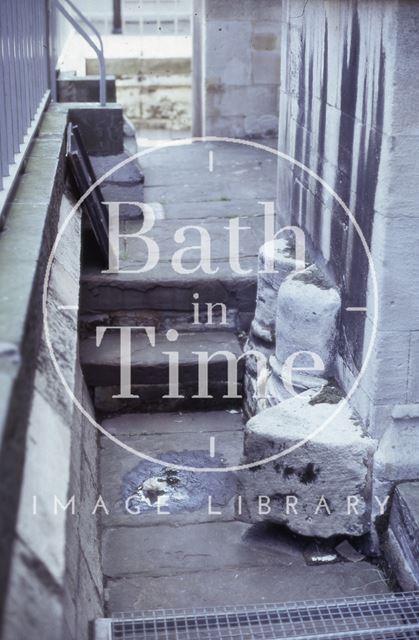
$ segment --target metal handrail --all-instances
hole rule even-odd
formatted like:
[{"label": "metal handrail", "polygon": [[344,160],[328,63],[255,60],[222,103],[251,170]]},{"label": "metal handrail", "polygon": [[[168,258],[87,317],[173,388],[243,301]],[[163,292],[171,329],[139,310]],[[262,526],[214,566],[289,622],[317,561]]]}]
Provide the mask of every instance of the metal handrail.
[{"label": "metal handrail", "polygon": [[54,0],[54,3],[57,8],[72,25],[81,36],[82,36],[95,52],[98,58],[100,72],[99,89],[100,106],[106,106],[106,67],[103,43],[100,33],[95,27],[74,4],[71,0],[64,0],[86,25],[91,29],[98,39],[99,43],[98,47],[84,28],[67,10],[63,5],[60,0]]}]

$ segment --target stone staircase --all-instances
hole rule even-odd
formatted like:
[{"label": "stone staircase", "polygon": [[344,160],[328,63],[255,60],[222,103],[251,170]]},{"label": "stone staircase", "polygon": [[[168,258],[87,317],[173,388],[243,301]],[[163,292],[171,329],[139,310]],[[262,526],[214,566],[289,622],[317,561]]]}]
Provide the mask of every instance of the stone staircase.
[{"label": "stone staircase", "polygon": [[[164,203],[153,231],[161,253],[157,268],[145,273],[102,274],[98,255],[85,229],[80,315],[81,358],[86,381],[91,390],[97,414],[105,430],[122,445],[100,435],[100,491],[109,513],[102,513],[102,555],[107,613],[167,607],[208,606],[318,597],[386,592],[387,586],[374,567],[363,561],[350,565],[343,563],[307,566],[304,544],[264,522],[252,528],[237,519],[237,498],[243,491],[239,475],[227,469],[223,473],[197,472],[189,469],[237,467],[243,460],[244,423],[240,409],[244,367],[243,358],[237,366],[237,397],[226,399],[228,365],[223,351],[239,357],[254,314],[258,255],[263,229],[257,198],[245,200],[245,193],[255,192],[255,164],[246,148],[230,150],[218,161],[225,164],[209,189],[204,188],[207,167],[196,169],[196,156],[204,152],[200,146],[192,159],[180,147],[174,160],[155,159],[152,153],[145,168],[144,201]],[[212,274],[205,268],[186,275],[174,272],[170,258],[179,246],[172,237],[175,229],[194,222],[207,229],[212,241]],[[252,230],[243,241],[240,262],[243,269],[250,268],[252,272],[236,274],[228,261],[228,222],[235,211]],[[134,398],[116,398],[120,391],[120,330],[110,328],[131,326],[131,389]],[[125,245],[120,264],[131,269],[139,268],[144,260],[138,239]],[[213,356],[208,365],[208,398],[198,398],[198,351]],[[178,352],[178,397],[168,399],[169,352]],[[238,174],[232,179],[242,182],[241,200],[230,200],[219,195],[234,192],[228,176],[229,162]],[[275,167],[260,161],[260,189],[274,185]],[[123,213],[124,232],[134,232],[142,222],[127,210]],[[108,186],[110,193],[142,186],[117,175],[118,184]],[[147,326],[155,332],[155,347],[143,331],[136,328]],[[207,304],[218,304],[209,323]],[[191,249],[186,264],[196,263],[196,256]],[[155,507],[158,497],[163,501],[163,514]],[[226,304],[225,318],[220,303]],[[255,476],[253,468],[246,475]],[[127,498],[132,511],[126,509]]]},{"label": "stone staircase", "polygon": [[[138,410],[142,411],[202,410],[215,407],[231,407],[240,406],[243,374],[243,360],[238,363],[237,399],[223,398],[227,393],[227,359],[218,351],[228,351],[236,358],[240,357],[241,349],[237,336],[231,331],[216,331],[176,333],[179,337],[175,343],[169,341],[166,334],[156,334],[156,346],[152,347],[143,332],[135,331],[132,338],[132,355],[131,370],[132,392],[137,398],[115,398],[120,392],[120,332],[110,331],[105,336],[100,348],[96,348],[96,340],[94,336],[86,337],[81,344],[81,353],[86,381],[94,390],[94,398],[96,409],[104,413]],[[198,357],[195,352],[206,352],[210,355],[217,354],[208,364],[208,398],[194,398],[198,391]],[[168,398],[169,390],[169,358],[167,353],[171,351],[178,353],[178,365],[179,384],[177,397]],[[169,329],[169,335],[175,330]]]},{"label": "stone staircase", "polygon": [[[96,409],[105,414],[123,411],[132,411],[192,409],[197,410],[240,405],[244,360],[239,361],[237,398],[226,398],[227,360],[219,351],[228,352],[238,359],[242,351],[242,338],[248,331],[255,309],[258,250],[264,239],[263,209],[244,191],[247,200],[235,201],[221,195],[232,190],[231,180],[246,183],[253,177],[255,166],[265,170],[258,173],[258,190],[273,198],[275,168],[271,157],[264,159],[263,152],[236,147],[234,154],[229,147],[217,153],[220,171],[211,176],[212,186],[206,187],[207,167],[204,163],[208,150],[193,151],[179,147],[170,161],[163,155],[157,176],[155,153],[141,158],[145,179],[135,162],[128,164],[107,179],[102,190],[107,200],[153,201],[154,225],[147,235],[155,241],[159,260],[153,269],[139,273],[149,257],[144,242],[137,237],[124,239],[120,257],[120,273],[112,274],[103,272],[93,239],[85,228],[80,304],[81,358],[87,382],[92,390]],[[143,331],[132,329],[132,392],[140,398],[117,399],[120,377],[120,336],[117,330],[107,330],[100,345],[96,346],[96,327],[154,327],[157,343],[152,347]],[[229,224],[235,210],[249,230],[240,233],[240,274],[230,263]],[[142,222],[137,206],[124,205],[121,209],[120,231],[130,235],[140,230]],[[169,359],[167,352],[179,351],[179,398],[162,398],[168,393]],[[196,399],[198,379],[198,356],[196,352],[208,352],[208,398]],[[185,230],[185,244],[180,244],[175,232],[187,225],[200,225],[210,240],[210,258],[203,258],[196,246],[200,241],[196,229]],[[98,177],[123,158],[92,159]],[[176,255],[181,247],[187,248],[182,257],[182,266],[188,273],[178,273]],[[182,189],[188,193],[185,212],[178,205]],[[229,174],[229,167],[240,173],[239,177]],[[195,168],[202,159],[202,169]]]}]

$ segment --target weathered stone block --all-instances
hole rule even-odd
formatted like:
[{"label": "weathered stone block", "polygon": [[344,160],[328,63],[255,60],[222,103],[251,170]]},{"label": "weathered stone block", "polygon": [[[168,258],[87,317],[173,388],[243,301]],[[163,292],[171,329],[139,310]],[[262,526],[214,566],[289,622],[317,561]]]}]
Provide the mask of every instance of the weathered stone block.
[{"label": "weathered stone block", "polygon": [[[409,406],[402,406],[393,408],[393,417],[390,424],[383,434],[379,433],[381,437],[374,459],[374,492],[375,500],[373,504],[373,520],[380,514],[380,502],[385,505],[385,501],[391,493],[396,483],[406,480],[416,479],[419,475],[418,467],[419,433],[418,425],[419,417],[416,409],[416,417],[408,418]],[[396,415],[403,410],[405,412],[403,417]]]},{"label": "weathered stone block", "polygon": [[[11,576],[3,621],[3,640],[25,640],[36,637],[46,640],[55,640],[62,637],[63,609],[60,590],[48,571],[43,571],[37,563],[37,559],[22,542],[16,541],[15,545]],[[39,572],[30,569],[37,567]]]},{"label": "weathered stone block", "polygon": [[278,128],[278,118],[276,114],[276,109],[272,109],[270,113],[262,113],[258,115],[249,115],[244,118],[244,135],[248,138],[269,138],[276,137]]},{"label": "weathered stone block", "polygon": [[280,238],[263,244],[259,252],[258,261],[258,272],[257,293],[255,315],[251,329],[253,334],[258,338],[269,344],[274,344],[275,339],[276,306],[279,287],[291,272],[302,265],[296,264],[294,247],[289,239]]},{"label": "weathered stone block", "polygon": [[[324,386],[320,392],[309,390],[274,407],[261,412],[247,423],[245,430],[244,463],[256,463],[272,456],[278,456],[272,460],[239,473],[243,497],[243,512],[237,514],[240,519],[249,522],[267,520],[283,524],[296,533],[324,538],[334,535],[362,535],[368,531],[370,508],[370,468],[375,447],[374,441],[366,436],[359,421],[345,403],[337,410],[342,398],[340,390],[332,386]],[[355,507],[350,508],[351,495]]]},{"label": "weathered stone block", "polygon": [[[275,355],[271,359],[271,364],[274,374],[275,382],[280,388],[285,381],[288,388],[295,378],[300,389],[308,388],[317,385],[317,378],[326,378],[332,375],[335,352],[336,328],[337,318],[340,308],[340,296],[338,292],[317,267],[314,265],[302,271],[288,276],[278,290],[276,314],[276,346]],[[288,363],[291,367],[286,380],[284,373],[284,366]],[[291,369],[298,369],[297,376]],[[298,353],[293,361],[288,360]],[[272,402],[276,401],[273,395]]]},{"label": "weathered stone block", "polygon": [[268,84],[279,85],[280,79],[280,56],[278,52],[267,50],[268,51],[260,50],[252,52],[252,74],[253,82],[257,85],[264,85]]},{"label": "weathered stone block", "polygon": [[65,505],[69,484],[70,450],[70,432],[59,416],[39,393],[35,390],[27,440],[27,448],[21,500],[17,524],[17,531],[21,539],[37,557],[39,563],[43,565],[59,584],[64,579],[65,561],[65,547],[66,513],[58,508],[54,514],[54,499],[55,495]]}]

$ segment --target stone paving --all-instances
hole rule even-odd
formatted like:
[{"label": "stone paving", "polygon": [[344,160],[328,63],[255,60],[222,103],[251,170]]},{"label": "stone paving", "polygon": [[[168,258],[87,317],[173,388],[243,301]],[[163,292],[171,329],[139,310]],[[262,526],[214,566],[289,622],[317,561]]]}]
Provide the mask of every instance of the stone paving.
[{"label": "stone paving", "polygon": [[[248,329],[254,311],[257,257],[262,223],[260,201],[274,199],[276,167],[274,157],[244,146],[200,144],[193,149],[180,147],[167,153],[157,152],[143,157],[140,164],[145,175],[144,197],[147,202],[159,202],[163,214],[154,231],[164,259],[154,273],[103,275],[91,259],[85,264],[82,295],[83,327],[82,359],[88,380],[95,389],[96,408],[106,415],[102,425],[132,451],[101,437],[101,494],[110,514],[102,514],[103,539],[102,556],[109,613],[151,608],[226,605],[378,593],[389,589],[382,574],[374,564],[357,557],[357,562],[344,561],[332,547],[313,552],[313,543],[265,523],[250,526],[235,519],[240,490],[237,475],[230,471],[215,473],[179,469],[179,465],[190,467],[225,467],[239,464],[243,453],[243,419],[238,406],[223,408],[215,398],[199,411],[192,412],[188,394],[175,409],[168,403],[160,413],[147,411],[147,403],[114,405],[109,398],[119,379],[113,337],[108,337],[103,350],[96,349],[92,337],[95,318],[111,323],[117,318],[123,323],[151,319],[158,332],[158,342],[168,328],[181,328],[180,371],[182,389],[189,389],[197,372],[190,356],[198,344],[214,350],[230,345],[234,351],[240,348],[239,332]],[[214,263],[220,270],[213,276],[199,271],[190,275],[171,274],[167,256],[174,246],[169,230],[195,220],[206,225],[215,236]],[[134,344],[134,382],[148,398],[161,392],[167,366],[162,360],[163,348],[147,351],[141,339]],[[236,275],[227,261],[226,225],[235,213],[251,227],[242,264],[252,266],[251,275]],[[205,301],[229,303],[229,321],[226,327],[204,325],[191,331],[193,294],[198,292]],[[215,360],[210,371],[210,385],[224,380],[223,366]],[[208,171],[209,150],[214,152],[214,171]],[[140,458],[132,450],[145,454],[149,459]]]},{"label": "stone paving", "polygon": [[[307,565],[305,551],[310,542],[286,534],[279,529],[255,529],[234,520],[235,502],[239,493],[233,473],[216,474],[218,486],[208,479],[211,474],[191,474],[180,472],[175,476],[181,496],[182,509],[178,510],[175,499],[168,502],[158,515],[156,506],[150,506],[142,499],[128,502],[130,510],[139,514],[129,514],[125,507],[126,496],[134,495],[145,476],[141,469],[149,469],[149,478],[164,478],[165,467],[158,465],[154,466],[117,446],[106,438],[101,439],[101,493],[110,513],[103,516],[103,564],[110,612],[169,607],[209,606],[357,595],[385,592],[388,588],[379,569],[365,560],[354,563],[344,562],[314,566]],[[130,446],[146,454],[168,460],[202,463],[208,457],[210,437],[215,437],[216,463],[230,465],[240,462],[242,443],[242,415],[221,411],[205,413],[134,414],[120,416],[104,421],[104,427]],[[208,505],[209,493],[214,497],[210,515]]]}]

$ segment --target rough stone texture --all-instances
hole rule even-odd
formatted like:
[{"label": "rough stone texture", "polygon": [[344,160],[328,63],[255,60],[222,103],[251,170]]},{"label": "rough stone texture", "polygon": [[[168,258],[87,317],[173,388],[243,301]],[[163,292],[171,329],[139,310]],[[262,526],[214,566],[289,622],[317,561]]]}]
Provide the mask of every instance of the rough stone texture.
[{"label": "rough stone texture", "polygon": [[285,278],[300,266],[296,264],[293,247],[289,240],[281,238],[264,244],[260,250],[258,260],[258,278],[255,317],[252,323],[250,340],[252,335],[269,344],[274,346],[275,340],[276,309],[278,290]]},{"label": "rough stone texture", "polygon": [[[281,366],[295,351],[311,351],[320,357],[324,364],[324,371],[319,372],[323,377],[331,374],[335,353],[336,327],[337,317],[340,310],[340,297],[338,292],[324,277],[319,269],[315,266],[291,275],[285,279],[278,292],[276,314],[276,343],[275,358]],[[303,356],[302,362],[298,362],[298,367],[313,366],[312,359],[307,362]]]},{"label": "rough stone texture", "polygon": [[384,553],[395,578],[404,590],[417,590],[419,586],[419,562],[418,558],[419,540],[419,482],[406,482],[396,486],[391,506],[389,526],[384,538]]},{"label": "rough stone texture", "polygon": [[[241,540],[248,527],[243,523],[235,522],[217,522],[191,525],[184,525],[176,530],[167,523],[151,527],[121,527],[107,530],[104,535],[104,574],[113,578],[138,574],[146,576],[189,574],[201,570],[204,562],[206,571],[227,570],[236,566],[245,567],[276,566],[278,571],[284,564],[284,558],[281,552],[277,555],[268,553],[256,545],[247,545]],[[132,548],[136,548],[136,554],[132,553]]]},{"label": "rough stone texture", "polygon": [[[414,447],[402,446],[408,457],[397,456],[387,444],[397,442],[397,427],[393,423],[392,408],[418,402],[414,374],[418,354],[416,301],[419,275],[414,246],[418,233],[418,185],[411,159],[418,154],[419,115],[416,109],[417,89],[409,81],[409,74],[415,66],[418,40],[418,8],[407,2],[311,2],[283,1],[282,51],[279,148],[318,173],[338,194],[354,213],[372,253],[378,281],[378,334],[369,365],[351,401],[372,437],[382,438],[374,468],[374,495],[382,500],[397,480],[418,478],[417,471],[410,475],[415,458]],[[352,386],[365,358],[373,325],[373,290],[365,251],[346,215],[314,181],[296,167],[280,162],[279,179],[279,208],[284,222],[299,224],[306,232],[317,260],[327,265],[341,289],[342,307],[337,359],[337,376],[345,391]],[[366,307],[366,312],[347,311],[347,307]]]},{"label": "rough stone texture", "polygon": [[[103,437],[101,441],[101,494],[109,510],[109,515],[102,513],[102,523],[104,527],[123,526],[139,527],[168,523],[172,526],[215,521],[232,521],[234,517],[234,499],[237,492],[235,476],[231,473],[221,474],[194,473],[186,471],[169,472],[161,465],[144,460],[129,452]],[[207,412],[209,413],[143,414],[124,415],[103,422],[103,427],[135,450],[162,460],[200,467],[222,466],[239,464],[242,448],[242,433],[243,425],[240,413],[232,414],[225,411]],[[139,499],[133,498],[130,503],[132,510],[138,509],[139,514],[130,514],[124,503],[131,496],[136,496],[136,489],[148,478],[166,478],[172,476],[172,497],[166,486],[161,483],[166,494],[161,494],[164,504],[164,510],[170,512],[170,517],[166,518],[158,514],[156,503],[148,504],[142,495]],[[213,499],[213,509],[222,512],[216,516],[208,512],[208,495]],[[215,453],[214,459],[209,456],[210,437],[214,437]]]},{"label": "rough stone texture", "polygon": [[[140,169],[137,161],[133,160],[119,169],[115,171],[100,184],[101,193],[105,202],[129,202],[140,203],[144,201],[144,176]],[[99,179],[131,156],[125,152],[117,155],[95,156],[91,156],[92,165],[97,179]],[[142,218],[142,213],[138,206],[134,205],[121,204],[119,209],[120,221],[133,220],[138,223]]]},{"label": "rough stone texture", "polygon": [[[41,304],[41,286],[47,255],[56,231],[64,178],[62,146],[66,115],[47,112],[33,147],[38,158],[28,162],[10,205],[0,239],[1,259],[0,293],[2,301],[0,312],[0,367],[2,371],[1,432],[0,466],[1,471],[0,530],[0,600],[8,621],[4,626],[4,633],[12,637],[27,637],[34,628],[34,608],[28,605],[25,616],[22,615],[22,598],[35,602],[32,596],[38,585],[41,591],[43,584],[48,593],[57,592],[55,578],[63,568],[57,555],[61,539],[48,551],[43,543],[38,545],[41,561],[37,561],[37,544],[31,539],[31,549],[17,537],[16,527],[22,500],[21,488],[23,480],[27,489],[30,482],[25,473],[25,455],[31,443],[27,438],[37,363],[42,327]],[[54,629],[60,622],[57,600],[51,597],[51,625]],[[39,438],[27,460],[33,471]],[[26,540],[30,539],[27,524],[20,521]],[[17,618],[7,614],[7,610],[19,613]],[[38,623],[44,630],[48,617]],[[45,561],[45,581],[41,582]]]},{"label": "rough stone texture", "polygon": [[[81,603],[93,602],[88,618],[93,618],[102,613],[102,578],[98,546],[90,544],[98,538],[95,517],[82,520],[59,509],[54,514],[54,495],[64,504],[72,496],[89,495],[86,479],[90,473],[95,494],[97,490],[95,458],[89,431],[81,428],[81,420],[54,369],[44,336],[40,340],[42,325],[41,304],[43,272],[58,222],[62,224],[73,205],[63,193],[62,151],[67,112],[61,104],[47,112],[21,182],[9,213],[8,231],[3,237],[6,245],[22,256],[19,266],[22,287],[16,278],[16,260],[8,260],[8,267],[14,269],[10,282],[16,287],[12,295],[2,289],[2,298],[10,297],[10,304],[18,304],[18,309],[5,308],[5,318],[13,319],[13,326],[2,321],[2,338],[12,331],[18,349],[2,351],[2,360],[8,358],[16,369],[17,360],[12,360],[20,349],[21,367],[8,412],[13,424],[2,446],[2,470],[8,480],[2,480],[2,489],[18,501],[13,546],[9,549],[10,571],[5,597],[4,638],[17,639],[38,636],[46,639],[87,637],[87,618],[80,617]],[[77,306],[80,262],[80,217],[76,214],[69,223],[52,265],[47,304],[51,340],[65,380],[85,405],[87,398],[82,393],[82,378],[78,362],[77,313],[72,309],[61,309],[62,305]],[[38,205],[31,207],[30,190],[36,184],[39,195]],[[9,507],[7,518],[14,523],[12,507],[2,498],[2,509]],[[83,552],[88,570],[81,578],[80,557]],[[11,242],[14,233],[18,234],[19,242]],[[6,250],[1,252],[5,260],[9,256]],[[28,339],[31,345],[29,350],[24,345]],[[33,513],[35,494],[37,513]],[[29,306],[30,321],[25,320]],[[1,269],[5,278],[6,264]],[[9,459],[13,464],[13,474],[10,468]],[[6,541],[2,531],[2,545]]]},{"label": "rough stone texture", "polygon": [[286,277],[294,270],[304,268],[305,264],[296,264],[292,242],[292,238],[280,238],[263,244],[259,252],[258,261],[258,272],[256,306],[255,313],[245,348],[246,352],[253,350],[264,355],[266,360],[263,367],[263,373],[259,363],[260,373],[258,369],[258,356],[250,355],[246,358],[245,385],[245,404],[248,417],[250,417],[260,410],[266,407],[266,398],[261,396],[261,390],[258,390],[258,380],[266,379],[270,372],[269,360],[275,351],[275,332],[278,289]]},{"label": "rough stone texture", "polygon": [[[177,342],[169,342],[165,335],[156,334],[156,346],[152,347],[143,331],[132,331],[132,360],[131,367],[133,384],[163,384],[168,381],[169,373],[169,357],[164,353],[174,351],[179,354],[179,383],[198,383],[198,357],[195,352],[209,353],[209,357],[213,354],[217,354],[209,363],[209,374],[208,379],[221,380],[227,380],[227,359],[220,351],[229,351],[237,359],[241,356],[241,350],[238,340],[232,333],[221,331],[201,333],[188,333],[180,334]],[[119,332],[110,330],[105,335],[100,346],[96,347],[96,341],[94,337],[86,339],[81,345],[81,357],[86,380],[88,384],[95,386],[112,385],[118,385],[120,377],[120,337]],[[238,365],[238,372],[243,371],[243,364],[242,359]]]},{"label": "rough stone texture", "polygon": [[[94,247],[89,245],[82,279],[81,304],[84,312],[112,315],[124,311],[132,315],[133,311],[151,313],[159,326],[165,326],[168,317],[182,324],[193,313],[194,293],[200,294],[201,310],[206,310],[205,302],[225,303],[229,316],[235,315],[236,330],[242,328],[240,313],[253,313],[255,301],[257,253],[263,241],[263,209],[258,200],[274,200],[275,159],[272,153],[244,145],[216,142],[170,147],[145,154],[138,160],[145,175],[144,199],[147,203],[156,204],[168,220],[158,220],[148,235],[156,240],[160,248],[160,263],[150,271],[138,275],[121,272],[117,275],[100,273],[100,264],[95,258]],[[199,244],[199,233],[193,230],[186,230],[184,245],[177,244],[172,235],[183,225],[194,224],[193,219],[210,233],[212,266],[216,273],[206,273],[202,267],[186,277],[174,271],[171,262],[174,252],[183,246],[189,247]],[[252,227],[240,230],[240,267],[249,273],[235,273],[228,260],[229,252],[228,225],[231,217],[239,217],[241,227]],[[121,262],[125,267],[140,268],[145,259],[143,242],[139,239],[128,241],[126,258],[121,250]],[[199,264],[198,250],[185,252],[185,263],[190,269]],[[129,187],[109,186],[111,199],[118,196],[118,191]],[[208,172],[209,151],[213,151],[214,171]],[[129,233],[138,230],[135,222],[131,221],[125,228]]]},{"label": "rough stone texture", "polygon": [[354,564],[337,564],[307,568],[303,563],[293,562],[288,566],[278,565],[251,567],[235,567],[231,569],[212,571],[201,570],[197,572],[171,576],[132,576],[124,579],[108,580],[109,600],[108,604],[110,612],[155,609],[167,607],[180,608],[207,606],[225,606],[227,597],[229,604],[234,605],[279,602],[293,600],[344,597],[382,593],[386,593],[388,588],[383,578],[375,567],[365,562]]},{"label": "rough stone texture", "polygon": [[[247,423],[245,430],[244,463],[255,463],[300,443],[305,437],[310,439],[294,450],[268,463],[240,472],[240,480],[245,498],[243,513],[237,517],[249,522],[272,520],[286,525],[291,530],[303,535],[325,538],[340,534],[357,536],[366,533],[369,528],[372,458],[375,446],[374,441],[364,435],[360,422],[344,404],[336,417],[332,417],[341,398],[339,390],[329,386],[319,392],[309,390],[274,407],[261,412]],[[266,514],[259,513],[259,496],[269,496],[271,512]],[[356,513],[347,514],[347,495],[357,496],[359,502]],[[297,496],[296,514],[290,509],[286,510],[286,496]],[[323,495],[331,512],[325,507],[315,511]],[[332,420],[323,430],[320,426],[328,419]]]},{"label": "rough stone texture", "polygon": [[[106,182],[119,186],[129,186],[141,184],[144,182],[144,177],[139,168],[137,161],[133,160],[112,173],[111,175],[106,178]],[[93,168],[98,179],[121,163],[127,160],[130,156],[126,153],[122,153],[117,155],[97,156],[92,156],[91,160]]]},{"label": "rough stone texture", "polygon": [[373,520],[380,524],[382,512],[379,501],[387,507],[386,512],[390,503],[389,499],[392,495],[393,487],[398,483],[408,479],[415,480],[418,476],[418,466],[419,432],[418,428],[419,416],[416,405],[407,405],[393,410],[393,414],[390,419],[391,423],[380,440],[374,459],[374,493],[375,499],[372,506],[372,514]]},{"label": "rough stone texture", "polygon": [[42,565],[38,567],[39,571],[37,573],[33,554],[17,539],[14,551],[9,586],[7,608],[5,612],[2,637],[6,640],[25,640],[35,633],[46,640],[55,640],[62,637],[63,606],[61,589],[51,579],[47,571],[43,571]]},{"label": "rough stone texture", "polygon": [[216,408],[240,410],[243,396],[243,385],[239,382],[237,386],[237,399],[225,397],[228,392],[227,381],[218,381],[210,380],[209,385],[209,398],[196,398],[192,397],[197,393],[197,382],[182,384],[182,392],[185,397],[177,398],[168,398],[162,397],[169,393],[169,384],[154,384],[132,385],[132,393],[139,398],[120,399],[113,397],[120,393],[120,386],[100,386],[94,388],[94,406],[101,412],[105,414],[114,414],[120,412],[146,411],[169,412],[184,410],[193,411],[210,411]]},{"label": "rough stone texture", "polygon": [[280,33],[281,3],[274,0],[259,3],[256,12],[253,3],[234,0],[226,5],[218,0],[209,0],[203,9],[201,2],[195,1],[195,10],[200,16],[198,28],[199,36],[193,55],[202,62],[193,66],[194,84],[203,87],[200,94],[195,96],[195,109],[193,127],[195,135],[215,135],[237,137],[257,137],[275,134],[278,123],[278,95],[280,60]]},{"label": "rough stone texture", "polygon": [[[338,292],[324,276],[318,267],[312,266],[287,277],[279,288],[276,309],[276,332],[275,355],[269,360],[273,373],[269,382],[269,403],[274,404],[290,396],[290,391],[284,385],[283,368],[286,364],[288,358],[301,351],[310,352],[315,355],[301,354],[295,360],[293,366],[297,371],[291,373],[291,384],[295,383],[295,388],[301,390],[317,386],[333,375],[337,333],[336,328],[338,314],[340,310],[340,297]],[[313,357],[319,357],[323,365],[317,369]]]},{"label": "rough stone texture", "polygon": [[[130,515],[120,510],[121,495],[131,494],[137,483],[142,482],[142,491],[159,477],[168,477],[168,470],[142,460],[106,439],[101,438],[101,492],[110,511],[109,515],[102,513],[102,524],[105,530],[104,559],[107,574],[106,585],[108,612],[141,610],[149,608],[215,605],[234,604],[280,601],[305,598],[384,592],[388,589],[380,571],[363,561],[354,565],[344,563],[322,566],[307,566],[304,554],[306,542],[276,527],[262,525],[250,528],[233,521],[238,489],[231,484],[232,473],[216,474],[212,477],[180,471],[171,477],[180,480],[174,486],[175,493],[193,488],[179,506],[174,494],[166,504],[169,515],[158,514],[156,508],[144,507],[140,515]],[[242,416],[238,413],[213,411],[202,413],[152,414],[122,415],[103,422],[103,426],[126,444],[168,461],[197,460],[201,465],[208,453],[210,436],[215,437],[215,456],[212,463],[219,465],[219,455],[225,464],[238,464],[242,449]],[[209,515],[207,506],[200,506],[200,500],[209,494],[214,496],[213,509],[217,512]]]},{"label": "rough stone texture", "polygon": [[[103,411],[125,410],[129,411],[140,410],[145,411],[151,409],[165,411],[172,411],[182,407],[202,410],[220,402],[222,406],[235,406],[241,400],[241,385],[244,367],[241,349],[237,338],[230,332],[219,331],[179,334],[179,339],[175,342],[169,342],[164,335],[156,334],[156,346],[152,347],[143,332],[137,331],[132,332],[132,354],[131,371],[132,393],[139,398],[116,399],[112,397],[120,394],[120,332],[110,331],[105,336],[100,347],[96,347],[95,338],[88,338],[81,343],[81,357],[86,381],[95,388],[95,405]],[[214,356],[208,363],[208,398],[194,398],[198,393],[198,357],[195,352],[204,352]],[[179,363],[179,398],[164,398],[169,392],[169,357],[164,353],[171,351],[178,353]],[[233,366],[237,373],[237,386],[229,393],[228,384],[228,368],[226,356],[219,352],[225,351],[233,354]],[[230,375],[231,380],[235,374]]]}]

